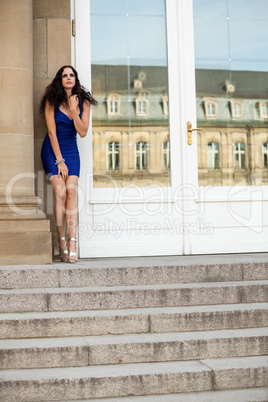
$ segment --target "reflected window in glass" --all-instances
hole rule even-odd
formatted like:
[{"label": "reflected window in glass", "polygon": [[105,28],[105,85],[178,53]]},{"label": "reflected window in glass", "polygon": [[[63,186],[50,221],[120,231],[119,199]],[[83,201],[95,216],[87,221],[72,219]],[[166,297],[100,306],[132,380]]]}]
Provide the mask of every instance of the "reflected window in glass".
[{"label": "reflected window in glass", "polygon": [[208,169],[211,170],[219,169],[220,165],[219,167],[219,143],[213,142],[208,144]]},{"label": "reflected window in glass", "polygon": [[164,96],[163,99],[163,112],[165,116],[168,116],[169,114],[169,101],[167,96]]},{"label": "reflected window in glass", "polygon": [[117,142],[110,142],[108,145],[108,170],[112,171],[115,170],[119,170],[119,143]]},{"label": "reflected window in glass", "polygon": [[115,116],[121,115],[120,114],[120,95],[116,94],[112,94],[107,97],[108,110],[108,115]]},{"label": "reflected window in glass", "polygon": [[147,143],[142,141],[136,143],[136,169],[139,170],[146,170],[147,168]]},{"label": "reflected window in glass", "polygon": [[169,141],[165,141],[163,144],[163,151],[164,165],[164,169],[166,170],[170,169],[170,143]]},{"label": "reflected window in glass", "polygon": [[239,170],[247,168],[246,167],[246,165],[245,160],[246,162],[245,155],[245,143],[241,142],[237,143],[235,143],[234,153],[235,161],[235,169]]},{"label": "reflected window in glass", "polygon": [[265,169],[268,169],[268,143],[264,143],[263,146],[263,165]]},{"label": "reflected window in glass", "polygon": [[231,108],[232,118],[235,119],[241,118],[243,114],[243,107],[242,102],[235,101],[231,101]]},{"label": "reflected window in glass", "polygon": [[138,99],[140,98],[136,99],[136,112],[137,116],[147,116],[149,113],[149,104],[148,100],[144,99]]},{"label": "reflected window in glass", "polygon": [[260,117],[263,119],[267,119],[268,117],[268,102],[261,102],[260,105]]},{"label": "reflected window in glass", "polygon": [[213,100],[205,100],[205,110],[206,118],[210,119],[214,119],[217,118],[217,102]]}]

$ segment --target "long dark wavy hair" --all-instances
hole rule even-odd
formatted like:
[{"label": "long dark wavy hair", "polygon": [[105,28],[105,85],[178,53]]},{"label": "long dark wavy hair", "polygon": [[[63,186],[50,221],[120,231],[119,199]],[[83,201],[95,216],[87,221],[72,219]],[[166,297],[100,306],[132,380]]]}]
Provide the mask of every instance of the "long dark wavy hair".
[{"label": "long dark wavy hair", "polygon": [[66,92],[62,84],[62,74],[65,68],[71,68],[75,76],[75,84],[72,90],[72,95],[76,94],[79,99],[79,106],[85,100],[89,102],[92,105],[97,105],[97,101],[93,97],[90,92],[85,89],[80,83],[77,71],[70,65],[65,65],[59,69],[55,77],[51,83],[46,87],[45,92],[41,100],[39,109],[41,113],[44,113],[46,102],[47,100],[50,105],[54,107],[54,109],[58,109],[61,104],[68,105],[68,101]]}]

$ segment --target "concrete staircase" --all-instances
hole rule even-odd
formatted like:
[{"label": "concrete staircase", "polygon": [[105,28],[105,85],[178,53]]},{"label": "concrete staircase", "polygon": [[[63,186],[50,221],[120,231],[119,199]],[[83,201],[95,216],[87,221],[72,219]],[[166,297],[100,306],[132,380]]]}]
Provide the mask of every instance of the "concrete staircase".
[{"label": "concrete staircase", "polygon": [[210,258],[210,263],[202,263],[204,258],[186,258],[172,257],[82,261],[76,264],[55,263],[51,266],[19,267],[0,267],[0,401],[43,401],[98,400],[103,397],[105,401],[171,401],[268,401],[268,329],[268,286],[268,262],[243,259],[239,262],[224,257]]}]

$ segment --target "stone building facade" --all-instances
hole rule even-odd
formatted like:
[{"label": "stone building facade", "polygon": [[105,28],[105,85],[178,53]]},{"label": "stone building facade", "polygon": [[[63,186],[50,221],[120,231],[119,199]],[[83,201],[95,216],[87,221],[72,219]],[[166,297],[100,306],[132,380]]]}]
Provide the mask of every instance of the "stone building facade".
[{"label": "stone building facade", "polygon": [[1,52],[0,56],[1,92],[0,105],[1,158],[0,163],[1,179],[0,192],[0,236],[1,240],[0,253],[0,264],[33,264],[50,263],[52,259],[51,245],[50,214],[44,214],[48,208],[46,203],[40,206],[41,202],[40,196],[46,200],[43,189],[47,189],[46,178],[42,183],[40,175],[41,170],[40,151],[41,142],[46,132],[45,122],[38,112],[40,97],[46,86],[54,76],[57,70],[63,65],[71,62],[71,35],[70,4],[69,0],[1,0],[0,7],[0,16],[1,22],[0,33]]}]

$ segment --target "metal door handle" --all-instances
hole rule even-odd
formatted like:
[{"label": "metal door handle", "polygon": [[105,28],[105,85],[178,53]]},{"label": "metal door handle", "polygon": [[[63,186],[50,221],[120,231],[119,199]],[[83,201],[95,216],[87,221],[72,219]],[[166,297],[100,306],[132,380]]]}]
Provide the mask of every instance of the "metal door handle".
[{"label": "metal door handle", "polygon": [[196,128],[192,128],[192,124],[189,120],[187,123],[187,139],[188,145],[192,145],[192,131],[202,131],[202,129]]}]

